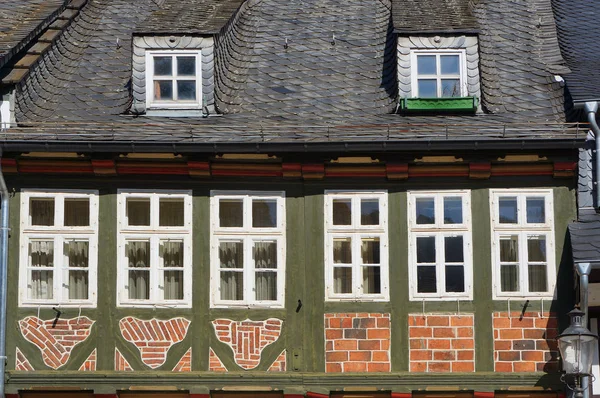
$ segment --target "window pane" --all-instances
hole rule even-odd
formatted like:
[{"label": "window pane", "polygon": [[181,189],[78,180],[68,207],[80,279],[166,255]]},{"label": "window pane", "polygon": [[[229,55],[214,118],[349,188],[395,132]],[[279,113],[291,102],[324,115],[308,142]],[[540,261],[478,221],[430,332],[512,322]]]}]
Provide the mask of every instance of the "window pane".
[{"label": "window pane", "polygon": [[501,265],[500,272],[501,270],[501,292],[511,292],[519,290],[518,277],[518,265]]},{"label": "window pane", "polygon": [[243,227],[243,201],[240,199],[220,199],[219,202],[219,215],[220,227]]},{"label": "window pane", "polygon": [[45,199],[32,198],[30,201],[30,211],[31,225],[48,226],[54,226],[54,209],[55,208],[54,199]]},{"label": "window pane", "polygon": [[177,74],[180,76],[195,76],[196,72],[195,62],[197,58],[190,56],[177,56]]},{"label": "window pane", "polygon": [[529,291],[532,292],[547,292],[547,266],[544,264],[529,264],[528,267]]},{"label": "window pane", "polygon": [[367,266],[369,267],[363,267],[363,293],[368,294],[381,294],[381,282],[380,267]]},{"label": "window pane", "polygon": [[54,241],[33,241],[29,243],[30,261],[30,265],[33,267],[53,267],[54,247]]},{"label": "window pane", "polygon": [[128,267],[133,268],[150,268],[150,241],[139,241],[137,242],[127,242],[127,249]]},{"label": "window pane", "polygon": [[351,225],[351,199],[333,199],[333,225]]},{"label": "window pane", "polygon": [[435,237],[417,237],[417,263],[433,263],[436,261],[435,242]]},{"label": "window pane", "polygon": [[420,293],[436,293],[436,266],[417,266],[417,291]]},{"label": "window pane", "polygon": [[172,76],[172,59],[169,55],[169,57],[154,56],[154,74],[161,76]]},{"label": "window pane", "polygon": [[369,238],[362,240],[361,250],[362,262],[364,264],[380,264],[380,242],[378,238]]},{"label": "window pane", "polygon": [[544,198],[530,198],[526,198],[527,219],[527,223],[545,223],[545,202]]},{"label": "window pane", "polygon": [[161,241],[162,249],[162,255],[163,267],[183,267],[184,253],[184,246],[182,241]]},{"label": "window pane", "polygon": [[173,86],[172,81],[154,81],[154,96],[155,100],[173,100]]},{"label": "window pane", "polygon": [[252,201],[252,226],[255,228],[273,228],[277,227],[277,201],[274,199],[257,199]]},{"label": "window pane", "polygon": [[428,97],[434,98],[437,97],[437,84],[436,80],[432,79],[418,79],[418,96],[423,98]]},{"label": "window pane", "polygon": [[441,79],[441,87],[442,91],[441,96],[444,97],[461,97],[460,79]]},{"label": "window pane", "polygon": [[463,224],[462,203],[462,198],[458,197],[444,197],[444,224]]},{"label": "window pane", "polygon": [[456,75],[460,73],[459,64],[459,55],[440,55],[440,62],[441,74],[454,74]]},{"label": "window pane", "polygon": [[435,211],[434,198],[417,198],[415,202],[416,206],[416,224],[435,224]]},{"label": "window pane", "polygon": [[546,262],[546,239],[544,236],[538,237],[532,236],[527,237],[528,253],[528,262]]},{"label": "window pane", "polygon": [[196,100],[196,81],[190,80],[177,80],[177,100]]},{"label": "window pane", "polygon": [[456,236],[454,237],[444,237],[445,247],[445,263],[464,263],[464,255],[463,236]]},{"label": "window pane", "polygon": [[240,242],[219,242],[219,250],[220,268],[243,268],[243,244],[240,240]]},{"label": "window pane", "polygon": [[68,267],[78,267],[87,268],[89,263],[88,253],[89,249],[89,242],[85,241],[70,241],[65,244],[64,254],[68,261]]},{"label": "window pane", "polygon": [[221,274],[220,295],[222,300],[243,300],[243,272],[227,271],[222,271]]},{"label": "window pane", "polygon": [[518,222],[517,203],[517,197],[503,197],[499,199],[499,223],[508,223],[515,224]]},{"label": "window pane", "polygon": [[32,270],[29,286],[29,299],[53,299],[53,272],[51,267],[53,267],[54,245],[53,241],[33,241],[29,243],[30,262],[30,266],[35,267],[46,267],[51,268],[46,270]]},{"label": "window pane", "polygon": [[518,262],[518,236],[510,236],[508,237],[501,237],[499,242],[500,248],[500,262]]},{"label": "window pane", "polygon": [[361,225],[379,225],[379,201],[376,199],[362,199],[361,202]]},{"label": "window pane", "polygon": [[129,277],[128,294],[129,299],[134,299],[145,300],[149,299],[149,282],[150,274],[149,270],[129,270],[128,275]]},{"label": "window pane", "polygon": [[277,242],[255,242],[253,250],[255,250],[253,254],[255,263],[255,268],[266,268],[277,269]]},{"label": "window pane", "polygon": [[336,264],[340,263],[347,264],[351,264],[352,262],[351,243],[351,239],[334,239],[333,244],[333,259]]},{"label": "window pane", "polygon": [[35,270],[31,272],[31,279],[29,287],[29,299],[53,299],[53,271],[49,270],[43,271],[39,271]]},{"label": "window pane", "polygon": [[79,199],[70,198],[65,198],[64,203],[64,226],[90,226],[89,215],[90,207],[89,203],[89,199],[85,198]]},{"label": "window pane", "polygon": [[260,300],[273,301],[277,300],[277,272],[257,272],[255,276],[256,300]]},{"label": "window pane", "polygon": [[436,55],[417,55],[417,67],[418,75],[433,75],[437,74],[436,67]]},{"label": "window pane", "polygon": [[352,268],[348,267],[334,267],[334,293],[342,293],[340,294],[348,293],[352,293]]},{"label": "window pane", "polygon": [[129,226],[150,226],[150,199],[130,198],[126,198],[126,215]]},{"label": "window pane", "polygon": [[446,292],[465,292],[464,283],[464,266],[447,265],[445,268],[446,287],[445,285]]},{"label": "window pane", "polygon": [[164,278],[163,282],[164,294],[164,299],[169,300],[183,300],[183,271],[176,271],[164,271]]},{"label": "window pane", "polygon": [[184,199],[160,199],[159,204],[159,226],[184,226]]},{"label": "window pane", "polygon": [[88,299],[88,284],[89,286],[88,274],[89,274],[87,270],[70,270],[69,273],[68,289],[69,295],[69,300],[84,300]]}]

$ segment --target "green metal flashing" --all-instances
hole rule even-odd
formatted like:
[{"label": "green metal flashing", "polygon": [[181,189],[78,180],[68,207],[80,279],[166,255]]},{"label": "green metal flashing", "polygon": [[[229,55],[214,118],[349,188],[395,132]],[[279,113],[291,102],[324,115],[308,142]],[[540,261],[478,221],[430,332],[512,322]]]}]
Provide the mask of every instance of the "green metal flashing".
[{"label": "green metal flashing", "polygon": [[478,101],[477,97],[473,96],[471,97],[452,97],[430,98],[402,98],[400,101],[400,106],[403,111],[422,111],[426,112],[433,111],[475,111],[478,105]]}]

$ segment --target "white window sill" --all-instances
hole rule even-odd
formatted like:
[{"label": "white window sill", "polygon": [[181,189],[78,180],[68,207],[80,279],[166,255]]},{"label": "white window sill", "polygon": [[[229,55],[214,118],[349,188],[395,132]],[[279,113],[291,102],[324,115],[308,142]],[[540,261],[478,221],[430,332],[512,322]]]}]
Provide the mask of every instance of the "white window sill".
[{"label": "white window sill", "polygon": [[20,302],[18,307],[25,308],[49,308],[56,307],[57,309],[70,308],[96,308],[97,304],[94,302],[85,301],[87,302],[79,302],[59,303],[55,302],[51,303],[47,302],[36,302],[28,301],[26,302]]},{"label": "white window sill", "polygon": [[187,302],[183,303],[179,302],[175,303],[162,302],[158,303],[138,302],[121,302],[117,304],[117,308],[176,308],[192,308],[192,304]]}]

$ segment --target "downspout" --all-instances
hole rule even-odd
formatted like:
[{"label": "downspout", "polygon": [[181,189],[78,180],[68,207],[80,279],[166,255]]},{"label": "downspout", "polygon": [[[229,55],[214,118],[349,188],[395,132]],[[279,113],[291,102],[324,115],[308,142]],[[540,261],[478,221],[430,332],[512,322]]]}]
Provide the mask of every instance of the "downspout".
[{"label": "downspout", "polygon": [[598,110],[598,102],[594,101],[589,102],[585,102],[584,109],[587,114],[588,121],[594,134],[595,140],[595,191],[595,195],[596,199],[595,206],[596,208],[600,207],[600,139],[600,128],[596,121],[596,114]]},{"label": "downspout", "polygon": [[[2,151],[0,148],[0,207],[1,205],[0,214],[0,397],[5,397],[5,372],[6,358],[6,339],[7,289],[7,275],[8,253],[9,217],[9,198],[8,191],[1,168]],[[2,122],[0,117],[0,123]]]}]

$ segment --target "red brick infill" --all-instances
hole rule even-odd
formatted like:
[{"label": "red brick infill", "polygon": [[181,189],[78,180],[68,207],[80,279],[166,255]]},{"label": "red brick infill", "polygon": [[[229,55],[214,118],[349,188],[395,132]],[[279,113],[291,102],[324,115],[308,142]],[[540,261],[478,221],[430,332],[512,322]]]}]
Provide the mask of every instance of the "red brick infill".
[{"label": "red brick infill", "polygon": [[115,356],[114,361],[115,371],[133,371],[133,369],[129,363],[123,356],[120,351],[116,348],[115,349]]},{"label": "red brick infill", "polygon": [[220,359],[213,350],[211,347],[209,350],[209,371],[220,372],[228,372],[227,368],[225,367]]},{"label": "red brick infill", "polygon": [[267,371],[272,372],[286,372],[286,368],[287,354],[285,349],[278,357],[269,368]]},{"label": "red brick infill", "polygon": [[96,369],[97,357],[97,349],[94,349],[83,363],[78,370],[81,371],[95,371]]},{"label": "red brick infill", "polygon": [[182,357],[177,364],[173,369],[173,372],[191,372],[191,370],[192,348],[190,347]]},{"label": "red brick infill", "polygon": [[33,371],[35,370],[23,353],[22,353],[18,347],[16,349],[16,359],[15,370],[20,371]]}]

